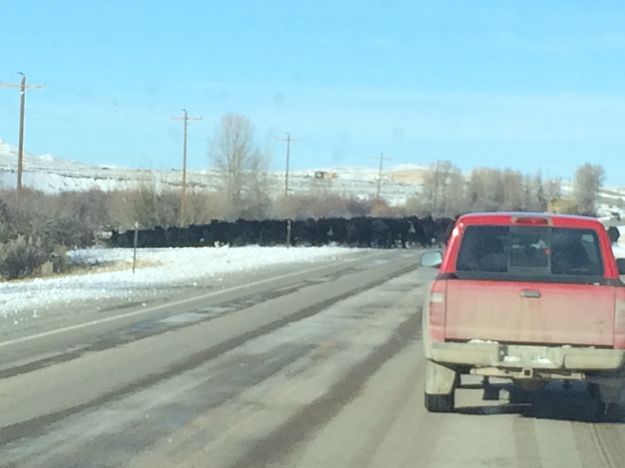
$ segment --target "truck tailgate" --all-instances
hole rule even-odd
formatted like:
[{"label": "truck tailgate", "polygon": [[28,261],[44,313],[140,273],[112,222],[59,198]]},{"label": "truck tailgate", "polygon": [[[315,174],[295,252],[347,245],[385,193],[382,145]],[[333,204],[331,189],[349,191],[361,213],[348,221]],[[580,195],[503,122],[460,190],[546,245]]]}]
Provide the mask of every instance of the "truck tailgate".
[{"label": "truck tailgate", "polygon": [[614,322],[614,289],[609,286],[581,284],[542,283],[477,280],[447,280],[446,300],[445,340],[492,340],[514,343],[529,343],[612,346]]}]

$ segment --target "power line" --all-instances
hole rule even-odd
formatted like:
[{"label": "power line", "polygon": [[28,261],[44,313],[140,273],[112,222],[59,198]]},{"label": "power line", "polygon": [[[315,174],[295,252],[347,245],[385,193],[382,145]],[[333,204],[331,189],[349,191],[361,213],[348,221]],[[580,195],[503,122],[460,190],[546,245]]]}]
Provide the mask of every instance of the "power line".
[{"label": "power line", "polygon": [[378,179],[377,184],[376,199],[380,199],[381,187],[382,178],[383,162],[385,160],[391,160],[393,159],[389,157],[385,157],[383,153],[381,152],[379,156],[380,157],[374,157],[372,158],[379,159],[379,164]]},{"label": "power line", "polygon": [[25,103],[26,89],[34,89],[43,88],[45,84],[34,84],[26,85],[26,76],[21,72],[18,74],[22,76],[20,83],[14,83],[0,82],[0,87],[5,88],[15,88],[20,90],[20,100],[19,123],[18,155],[17,186],[17,195],[19,196],[22,190],[23,156],[24,156],[24,134],[25,112]]},{"label": "power line", "polygon": [[286,148],[286,160],[285,183],[285,198],[288,197],[289,191],[289,177],[290,155],[290,146],[291,142],[297,142],[302,140],[300,139],[295,139],[291,138],[290,133],[286,131],[286,138],[278,138],[279,141],[284,141],[287,143]]},{"label": "power line", "polygon": [[186,178],[187,156],[188,122],[202,120],[202,116],[192,117],[188,116],[188,113],[186,109],[182,109],[184,115],[180,117],[172,117],[172,120],[183,120],[183,156],[182,179],[182,191],[180,205],[180,224],[182,228],[186,220]]}]

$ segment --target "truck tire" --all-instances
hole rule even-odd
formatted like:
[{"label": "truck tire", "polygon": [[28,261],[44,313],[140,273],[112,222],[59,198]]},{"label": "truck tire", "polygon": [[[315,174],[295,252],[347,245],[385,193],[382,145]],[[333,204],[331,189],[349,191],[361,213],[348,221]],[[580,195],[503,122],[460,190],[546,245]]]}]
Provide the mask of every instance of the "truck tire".
[{"label": "truck tire", "polygon": [[459,375],[455,370],[427,359],[426,364],[424,399],[425,408],[430,412],[450,412],[454,410],[455,402],[455,390],[459,382]]},{"label": "truck tire", "polygon": [[424,401],[425,407],[428,412],[444,413],[453,411],[455,403],[454,392],[450,394],[445,395],[431,394],[424,393]]}]

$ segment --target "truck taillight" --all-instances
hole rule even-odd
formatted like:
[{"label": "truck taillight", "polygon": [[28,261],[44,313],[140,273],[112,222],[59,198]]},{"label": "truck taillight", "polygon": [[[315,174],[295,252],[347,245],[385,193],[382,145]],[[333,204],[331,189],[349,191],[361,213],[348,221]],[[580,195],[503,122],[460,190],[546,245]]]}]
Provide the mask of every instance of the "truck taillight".
[{"label": "truck taillight", "polygon": [[615,304],[614,334],[614,348],[625,349],[625,297],[617,297]]},{"label": "truck taillight", "polygon": [[428,321],[431,339],[435,341],[444,341],[445,315],[445,307],[446,281],[434,281],[430,289],[429,302],[429,323]]},{"label": "truck taillight", "polygon": [[515,217],[512,219],[513,223],[518,224],[538,226],[546,225],[550,225],[551,221],[549,218],[536,216],[523,216],[521,217]]}]

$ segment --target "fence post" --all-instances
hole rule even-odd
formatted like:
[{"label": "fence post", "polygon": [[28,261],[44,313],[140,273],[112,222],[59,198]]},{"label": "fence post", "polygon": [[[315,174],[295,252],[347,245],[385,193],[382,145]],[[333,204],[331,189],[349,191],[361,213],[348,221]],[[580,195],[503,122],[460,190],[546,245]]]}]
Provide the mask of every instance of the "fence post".
[{"label": "fence post", "polygon": [[291,237],[292,223],[290,219],[288,220],[287,221],[287,235],[286,240],[287,248],[290,248],[291,244]]},{"label": "fence post", "polygon": [[132,270],[133,274],[135,274],[136,264],[137,246],[138,242],[138,229],[139,225],[138,222],[135,222],[134,238],[133,243],[133,261]]}]

